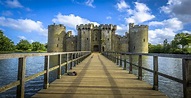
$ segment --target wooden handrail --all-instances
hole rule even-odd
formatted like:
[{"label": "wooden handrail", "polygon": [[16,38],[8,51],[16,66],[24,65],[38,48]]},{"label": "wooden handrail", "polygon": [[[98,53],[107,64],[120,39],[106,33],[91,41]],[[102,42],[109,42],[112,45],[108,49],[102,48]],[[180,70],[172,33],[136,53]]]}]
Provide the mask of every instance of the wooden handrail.
[{"label": "wooden handrail", "polygon": [[[49,73],[54,70],[58,69],[58,78],[61,78],[61,68],[62,66],[66,66],[65,69],[66,67],[65,73],[68,70],[66,65],[68,65],[70,63],[74,62],[75,66],[89,55],[92,53],[89,51],[77,51],[75,52],[65,52],[47,53],[30,53],[12,54],[4,54],[0,55],[0,59],[5,59],[18,58],[18,80],[10,83],[10,84],[0,87],[0,93],[3,92],[4,92],[16,86],[17,86],[17,98],[24,98],[24,94],[25,88],[24,90],[25,82],[26,82],[36,78],[42,75],[44,75],[44,87],[45,89],[49,87]],[[26,65],[26,58],[33,56],[45,56],[44,69],[42,72],[39,72],[35,74],[31,75],[27,77],[25,77]],[[58,64],[51,68],[49,68],[49,62],[50,56],[54,56],[52,55],[57,55],[58,57]],[[66,62],[61,63],[62,59],[61,56],[63,55],[67,55]],[[70,59],[69,59],[68,55],[72,55]],[[72,67],[71,65],[70,67]],[[76,56],[73,56],[74,55]]]},{"label": "wooden handrail", "polygon": [[[158,75],[160,75],[161,76],[177,82],[183,84],[183,92],[184,98],[190,98],[191,96],[191,63],[191,57],[190,55],[178,54],[166,54],[148,53],[133,53],[115,52],[103,52],[102,54],[109,59],[114,61],[118,65],[119,65],[119,61],[123,61],[126,68],[126,63],[129,63],[129,72],[131,75],[132,71],[132,66],[138,67],[138,79],[142,80],[142,69],[153,73],[153,88],[154,90],[158,90]],[[162,57],[177,58],[181,58],[182,60],[182,72],[183,79],[180,79],[160,72],[158,72],[158,57]],[[153,69],[146,68],[142,66],[142,56],[153,56]],[[132,63],[132,55],[136,55],[139,56],[138,61],[138,65]],[[120,55],[129,55],[129,61],[128,61],[125,59],[118,58],[122,56]],[[122,69],[127,69],[125,68],[124,68]]]}]

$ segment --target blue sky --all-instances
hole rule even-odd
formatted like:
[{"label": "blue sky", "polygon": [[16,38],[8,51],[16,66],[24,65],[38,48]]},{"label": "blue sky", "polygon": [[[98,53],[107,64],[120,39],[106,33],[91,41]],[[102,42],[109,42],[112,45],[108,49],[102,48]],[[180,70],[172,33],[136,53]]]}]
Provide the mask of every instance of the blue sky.
[{"label": "blue sky", "polygon": [[128,31],[128,23],[134,23],[140,25],[149,25],[149,43],[155,44],[162,43],[164,39],[172,40],[175,34],[182,32],[189,33],[191,34],[191,9],[190,11],[191,0],[0,0],[0,28],[4,33],[7,37],[11,38],[16,45],[21,39],[26,39],[31,42],[38,41],[43,43],[47,43],[48,30],[47,29],[48,25],[55,23],[58,24],[64,24],[68,30],[72,30],[74,35],[78,34],[75,29],[76,25],[81,24],[92,23],[97,24],[113,24],[117,25],[117,29],[116,33],[120,35],[124,35],[124,33]]}]

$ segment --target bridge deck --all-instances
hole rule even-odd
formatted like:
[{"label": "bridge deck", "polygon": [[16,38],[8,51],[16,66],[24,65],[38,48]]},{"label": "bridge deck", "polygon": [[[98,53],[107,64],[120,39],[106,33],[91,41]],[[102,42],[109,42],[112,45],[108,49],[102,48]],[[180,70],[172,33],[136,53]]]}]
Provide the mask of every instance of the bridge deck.
[{"label": "bridge deck", "polygon": [[47,89],[43,89],[33,96],[34,98],[39,97],[46,98],[99,98],[167,98],[167,96],[162,93],[158,91],[152,90],[152,86],[147,83],[143,81],[137,80],[136,76],[132,74],[128,74],[128,72],[117,66],[111,61],[106,58],[98,53],[93,53],[92,55],[88,57],[82,62],[71,70],[71,71],[75,71],[79,74],[76,76],[71,76],[63,75],[61,79],[58,79],[51,83],[49,88]]}]

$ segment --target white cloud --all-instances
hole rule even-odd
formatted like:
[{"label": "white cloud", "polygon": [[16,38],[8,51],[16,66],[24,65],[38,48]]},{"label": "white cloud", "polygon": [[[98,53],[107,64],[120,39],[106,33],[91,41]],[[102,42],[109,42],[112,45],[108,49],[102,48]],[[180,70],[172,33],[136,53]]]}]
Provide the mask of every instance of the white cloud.
[{"label": "white cloud", "polygon": [[38,21],[34,21],[30,19],[14,19],[10,18],[0,17],[0,26],[8,27],[13,29],[22,31],[23,32],[37,32],[41,34],[42,35],[47,36],[47,29],[44,28],[42,24],[42,22]]},{"label": "white cloud", "polygon": [[121,35],[125,35],[125,32],[129,32],[126,30],[128,30],[128,26],[127,25],[119,24],[121,25],[117,25],[117,27],[116,34]]},{"label": "white cloud", "polygon": [[8,0],[4,2],[8,5],[6,6],[8,6],[12,8],[22,8],[23,7],[18,0]]},{"label": "white cloud", "polygon": [[24,36],[18,36],[19,40],[20,39],[26,40],[27,38]]},{"label": "white cloud", "polygon": [[106,19],[108,19],[108,20],[113,18],[111,16],[107,16]]},{"label": "white cloud", "polygon": [[161,11],[165,13],[170,15],[172,17],[176,17],[184,23],[191,23],[191,10],[188,9],[190,9],[191,1],[191,0],[168,0],[168,2],[166,6],[162,6],[161,9]]},{"label": "white cloud", "polygon": [[168,39],[168,41],[171,41],[174,37],[177,32],[183,29],[183,23],[179,20],[177,19],[179,18],[172,18],[170,19],[164,20],[160,22],[158,21],[153,21],[149,23],[149,26],[152,27],[157,27],[157,29],[151,30],[149,30],[149,42],[153,44],[156,44],[163,43],[164,39]]},{"label": "white cloud", "polygon": [[125,18],[127,23],[140,23],[151,20],[156,17],[150,13],[150,10],[145,4],[141,3],[135,2],[135,9],[128,9],[127,12],[130,16],[131,17]]},{"label": "white cloud", "polygon": [[83,18],[79,17],[81,16],[76,16],[73,14],[67,15],[63,15],[61,13],[57,14],[55,18],[51,20],[55,23],[64,24],[64,25],[73,29],[76,29],[76,25],[84,24],[93,23],[95,25],[100,25],[96,22],[91,22],[90,20]]},{"label": "white cloud", "polygon": [[129,5],[123,0],[122,0],[116,4],[116,8],[117,6],[118,11],[125,11],[128,7],[129,9]]},{"label": "white cloud", "polygon": [[13,15],[11,11],[3,11],[2,14],[4,16],[12,16]]},{"label": "white cloud", "polygon": [[96,7],[93,5],[94,0],[87,0],[85,3],[86,5],[94,8]]}]

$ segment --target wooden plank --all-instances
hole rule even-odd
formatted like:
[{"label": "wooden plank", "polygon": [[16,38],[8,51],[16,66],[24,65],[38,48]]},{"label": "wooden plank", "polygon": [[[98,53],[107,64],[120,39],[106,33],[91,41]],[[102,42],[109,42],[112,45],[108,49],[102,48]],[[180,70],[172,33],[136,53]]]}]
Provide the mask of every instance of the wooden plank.
[{"label": "wooden plank", "polygon": [[71,70],[70,71],[70,72],[75,71],[79,74],[76,76],[71,76],[63,75],[61,79],[58,79],[51,83],[48,89],[44,89],[40,91],[35,95],[34,94],[33,98],[39,97],[46,98],[44,97],[64,98],[62,97],[71,98],[119,98],[130,98],[128,97],[135,98],[168,98],[166,95],[158,91],[152,90],[152,86],[149,84],[143,81],[138,80],[136,76],[132,74],[129,74],[128,71],[124,70],[121,68],[117,66],[111,61],[101,55],[97,53],[93,53],[92,55],[87,58],[78,65]]}]

